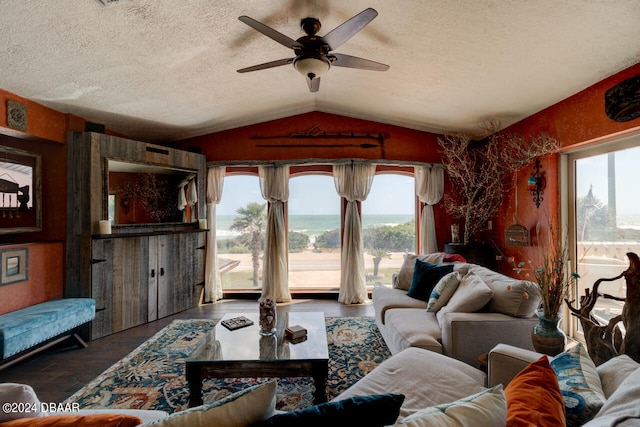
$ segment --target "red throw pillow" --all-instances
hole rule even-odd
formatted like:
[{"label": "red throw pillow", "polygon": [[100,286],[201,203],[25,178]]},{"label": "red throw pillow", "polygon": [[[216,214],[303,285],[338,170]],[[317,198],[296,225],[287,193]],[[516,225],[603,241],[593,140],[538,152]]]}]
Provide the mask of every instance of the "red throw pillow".
[{"label": "red throw pillow", "polygon": [[458,254],[445,254],[443,260],[443,262],[461,262],[465,263],[467,262],[465,258],[462,255]]},{"label": "red throw pillow", "polygon": [[24,426],[33,427],[133,427],[143,423],[140,418],[133,416],[121,414],[102,414],[80,415],[66,414],[64,415],[58,415],[35,418],[23,418],[2,423],[0,423],[0,427],[20,427]]},{"label": "red throw pillow", "polygon": [[505,393],[507,404],[507,426],[566,426],[565,406],[556,375],[550,364],[547,356],[543,356],[529,365],[516,376],[512,380],[505,389]]}]

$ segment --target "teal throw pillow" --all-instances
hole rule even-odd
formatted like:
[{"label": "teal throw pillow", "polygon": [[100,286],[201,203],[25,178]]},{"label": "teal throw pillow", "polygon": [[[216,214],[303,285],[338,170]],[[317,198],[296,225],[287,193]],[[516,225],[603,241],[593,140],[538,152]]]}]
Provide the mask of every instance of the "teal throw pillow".
[{"label": "teal throw pillow", "polygon": [[407,293],[408,296],[425,301],[428,301],[431,295],[432,290],[440,280],[446,275],[453,272],[454,265],[436,265],[416,259],[412,280],[409,290]]},{"label": "teal throw pillow", "polygon": [[276,415],[256,425],[256,427],[279,426],[286,427],[291,426],[320,427],[351,427],[355,426],[380,427],[391,425],[396,422],[405,396],[401,394],[379,394],[366,396],[356,396],[342,400],[319,404],[308,408]]},{"label": "teal throw pillow", "polygon": [[560,389],[565,404],[567,427],[581,426],[593,418],[598,412],[606,400],[603,391],[600,378],[595,365],[582,344],[578,344],[554,357],[550,363],[558,378]]}]

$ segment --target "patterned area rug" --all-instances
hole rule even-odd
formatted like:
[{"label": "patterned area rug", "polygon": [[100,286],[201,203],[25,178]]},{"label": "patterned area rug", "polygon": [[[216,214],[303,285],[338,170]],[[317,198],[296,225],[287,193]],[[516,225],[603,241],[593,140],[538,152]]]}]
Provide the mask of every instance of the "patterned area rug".
[{"label": "patterned area rug", "polygon": [[[65,401],[69,403],[77,402],[83,408],[105,407],[135,409],[157,409],[172,413],[188,408],[188,390],[185,377],[184,361],[191,353],[205,333],[218,322],[213,320],[175,320]],[[329,401],[365,375],[391,355],[371,316],[346,318],[326,318],[330,361],[327,391]],[[314,387],[312,378],[279,378],[278,382],[276,408],[286,411],[312,406]],[[204,402],[214,401],[251,385],[269,380],[264,378],[246,378],[242,379],[210,379],[203,382]]]}]

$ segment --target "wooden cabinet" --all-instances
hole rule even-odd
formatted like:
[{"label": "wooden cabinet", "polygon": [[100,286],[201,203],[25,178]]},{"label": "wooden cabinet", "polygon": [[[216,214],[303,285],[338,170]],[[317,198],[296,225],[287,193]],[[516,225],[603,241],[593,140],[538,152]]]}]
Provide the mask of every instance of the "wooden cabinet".
[{"label": "wooden cabinet", "polygon": [[197,305],[200,288],[204,283],[204,233],[177,234],[154,236],[149,237],[148,282],[148,320],[152,321],[187,309]]},{"label": "wooden cabinet", "polygon": [[94,339],[173,314],[195,306],[204,282],[205,243],[206,233],[198,228],[198,221],[161,224],[138,224],[112,227],[112,234],[106,235],[99,234],[99,221],[108,216],[108,161],[114,159],[137,162],[148,167],[168,167],[192,172],[197,178],[199,218],[204,218],[206,160],[202,155],[120,138],[95,133],[71,133],[68,145],[68,208],[65,297],[91,297],[96,299],[96,317],[86,338]]}]

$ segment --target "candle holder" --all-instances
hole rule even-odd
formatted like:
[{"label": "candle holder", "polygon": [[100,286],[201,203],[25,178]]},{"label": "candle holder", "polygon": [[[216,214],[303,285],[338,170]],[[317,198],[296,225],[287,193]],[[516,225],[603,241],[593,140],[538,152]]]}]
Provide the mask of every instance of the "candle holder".
[{"label": "candle holder", "polygon": [[276,308],[277,306],[275,301],[271,299],[266,299],[259,302],[259,315],[260,335],[264,336],[268,336],[276,334]]}]

